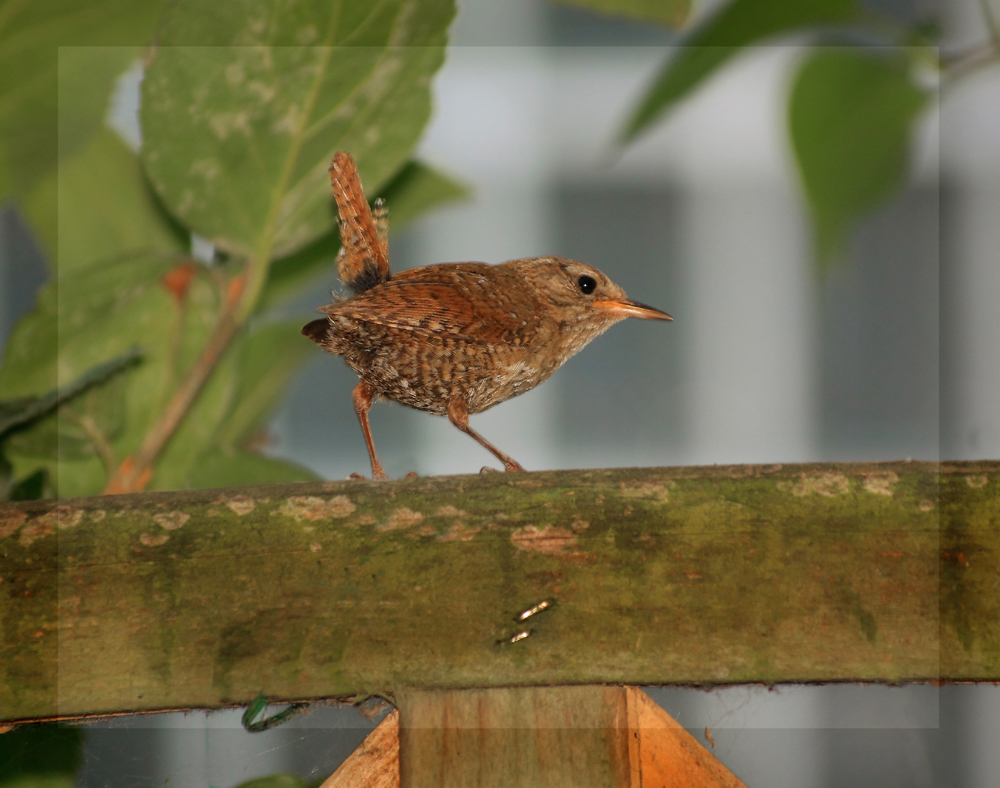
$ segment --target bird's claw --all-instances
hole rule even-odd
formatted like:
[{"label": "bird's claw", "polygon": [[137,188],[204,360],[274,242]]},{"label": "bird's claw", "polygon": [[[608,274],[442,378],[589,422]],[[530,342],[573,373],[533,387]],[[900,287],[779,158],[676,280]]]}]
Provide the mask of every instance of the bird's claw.
[{"label": "bird's claw", "polygon": [[[383,471],[379,471],[372,474],[371,480],[376,481],[390,481],[389,477]],[[368,480],[368,478],[359,473],[350,473],[348,480]]]}]

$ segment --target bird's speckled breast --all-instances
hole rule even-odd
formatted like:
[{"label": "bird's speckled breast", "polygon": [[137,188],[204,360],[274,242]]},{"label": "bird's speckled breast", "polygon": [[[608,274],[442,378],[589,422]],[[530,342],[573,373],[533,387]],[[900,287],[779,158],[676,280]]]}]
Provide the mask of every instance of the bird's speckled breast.
[{"label": "bird's speckled breast", "polygon": [[551,341],[559,332],[558,322],[547,317],[521,278],[500,266],[473,263],[419,268],[419,280],[401,273],[388,282],[351,299],[327,307],[332,332],[327,349],[344,356],[346,363],[388,399],[425,411],[444,415],[452,399],[461,395],[468,403],[469,413],[476,413],[533,388],[551,375],[564,359],[538,362],[538,349],[553,346]]}]

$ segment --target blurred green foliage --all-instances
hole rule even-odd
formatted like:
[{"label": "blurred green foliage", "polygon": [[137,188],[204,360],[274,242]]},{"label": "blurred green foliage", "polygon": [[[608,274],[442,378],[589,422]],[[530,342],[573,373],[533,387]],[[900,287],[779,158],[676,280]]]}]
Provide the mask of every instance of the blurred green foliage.
[{"label": "blurred green foliage", "polygon": [[691,0],[555,0],[568,4],[580,6],[595,11],[662,24],[672,27],[678,27],[687,20],[691,10]]},{"label": "blurred green foliage", "polygon": [[262,778],[254,779],[239,784],[236,788],[318,788],[326,779],[307,780],[296,775],[288,774],[278,774]]},{"label": "blurred green foliage", "polygon": [[[804,51],[795,67],[787,110],[790,141],[813,220],[817,264],[822,270],[845,255],[848,233],[855,220],[896,192],[909,174],[910,144],[914,129],[937,98],[938,83],[967,70],[961,56],[943,62],[938,48],[939,28],[934,18],[902,19],[871,10],[870,4],[855,0],[729,0],[684,35],[623,126],[619,141],[626,145],[648,130],[749,46],[802,44]],[[989,55],[978,52],[977,66],[1000,63],[1000,34],[989,0],[980,0]],[[644,19],[626,0],[616,2],[599,3],[603,11]],[[595,2],[580,0],[579,5],[596,8]]]},{"label": "blurred green foliage", "polygon": [[[167,3],[51,1],[7,4],[0,13],[0,200],[15,199],[47,252],[51,274],[33,310],[15,327],[0,367],[0,402],[22,404],[54,399],[54,406],[17,411],[23,417],[0,437],[6,494],[47,493],[65,497],[99,493],[162,422],[169,402],[197,369],[210,367],[204,383],[154,458],[150,489],[167,489],[308,480],[309,470],[259,453],[263,430],[288,382],[314,348],[279,311],[289,300],[332,270],[339,241],[327,167],[335,150],[353,153],[369,194],[387,197],[394,229],[437,204],[462,197],[465,189],[409,157],[430,115],[429,81],[442,63],[455,0],[390,0],[378,4],[316,0],[243,0],[218,6],[185,0]],[[104,123],[120,75],[142,67],[141,147],[138,153]],[[72,397],[65,393],[138,343],[142,359],[88,385]],[[190,258],[192,232],[213,243],[217,256],[208,265]],[[219,342],[220,326],[227,318],[237,324],[231,338]],[[215,342],[224,352],[204,357]],[[229,316],[227,298],[239,305]]]},{"label": "blurred green foliage", "polygon": [[19,727],[0,735],[0,788],[71,788],[75,783],[74,776],[82,762],[83,730],[54,724]]},{"label": "blurred green foliage", "polygon": [[813,211],[818,259],[823,262],[841,256],[850,224],[860,213],[880,204],[905,180],[908,167],[908,148],[912,126],[929,102],[931,93],[913,83],[908,59],[898,51],[845,48],[816,49],[801,62],[791,90],[788,109],[790,134],[805,190]]}]

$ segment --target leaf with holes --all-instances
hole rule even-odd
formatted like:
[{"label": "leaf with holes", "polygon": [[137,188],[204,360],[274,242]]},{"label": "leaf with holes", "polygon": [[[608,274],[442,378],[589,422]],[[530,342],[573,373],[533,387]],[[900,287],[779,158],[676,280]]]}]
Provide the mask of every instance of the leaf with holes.
[{"label": "leaf with holes", "polygon": [[327,170],[334,151],[347,150],[356,158],[367,188],[376,192],[406,161],[430,114],[429,82],[443,61],[447,27],[454,13],[453,0],[388,0],[378,3],[339,3],[326,0],[248,0],[207,6],[199,0],[178,0],[167,19],[157,51],[147,70],[142,96],[143,160],[152,182],[171,212],[226,252],[247,256],[260,263],[293,252],[328,231],[336,223]]}]

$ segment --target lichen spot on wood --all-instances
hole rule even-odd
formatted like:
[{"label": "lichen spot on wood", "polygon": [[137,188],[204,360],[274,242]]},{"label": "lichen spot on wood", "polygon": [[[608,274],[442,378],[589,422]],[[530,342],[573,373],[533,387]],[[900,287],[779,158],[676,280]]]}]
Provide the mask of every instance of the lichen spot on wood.
[{"label": "lichen spot on wood", "polygon": [[19,540],[20,544],[25,547],[29,546],[36,540],[42,537],[52,534],[54,530],[53,520],[46,515],[34,518],[21,529]]},{"label": "lichen spot on wood", "polygon": [[816,494],[831,497],[848,494],[850,486],[848,478],[843,474],[824,472],[802,473],[798,482],[784,481],[777,483],[778,489],[791,492],[794,496],[802,497],[812,494]]},{"label": "lichen spot on wood", "polygon": [[967,484],[972,488],[983,488],[987,483],[989,478],[985,475],[971,475],[965,477]]},{"label": "lichen spot on wood", "polygon": [[330,519],[343,518],[353,513],[356,509],[355,505],[346,495],[338,495],[328,500],[315,496],[290,496],[279,509],[279,513],[291,517],[297,521],[308,520],[312,521]]},{"label": "lichen spot on wood", "polygon": [[256,503],[253,499],[246,496],[236,496],[225,501],[227,507],[233,512],[239,516],[247,515],[255,509]]},{"label": "lichen spot on wood", "polygon": [[466,512],[451,505],[446,505],[438,508],[435,513],[437,517],[443,518],[454,517],[462,517],[467,516]]},{"label": "lichen spot on wood", "polygon": [[900,480],[896,473],[890,471],[888,472],[876,472],[864,474],[864,489],[874,494],[889,496],[893,496],[893,487]]},{"label": "lichen spot on wood", "polygon": [[[38,539],[51,534],[57,529],[75,528],[83,520],[84,510],[64,505],[58,506],[47,512],[31,519],[20,531],[19,542],[25,547],[29,546]],[[10,521],[0,519],[0,535],[12,535],[24,521],[24,513],[14,513]]]},{"label": "lichen spot on wood", "polygon": [[393,511],[387,520],[377,526],[375,530],[382,531],[388,531],[411,527],[422,521],[425,517],[422,513],[414,511],[406,507],[402,507]]},{"label": "lichen spot on wood", "polygon": [[6,511],[0,512],[0,538],[6,538],[11,536],[16,533],[27,519],[27,515],[23,512],[14,510],[15,511]]},{"label": "lichen spot on wood", "polygon": [[174,511],[157,514],[153,516],[154,521],[166,530],[175,530],[180,529],[190,518],[190,514],[176,510]]},{"label": "lichen spot on wood", "polygon": [[532,551],[550,555],[566,554],[568,549],[576,546],[578,538],[573,532],[567,529],[549,525],[539,530],[536,526],[530,525],[516,529],[511,536],[511,543],[520,550]]},{"label": "lichen spot on wood", "polygon": [[626,482],[622,481],[619,486],[620,494],[622,498],[634,498],[651,499],[663,503],[669,501],[670,493],[667,485],[648,482]]},{"label": "lichen spot on wood", "polygon": [[165,534],[151,535],[143,532],[140,537],[140,542],[144,545],[150,547],[159,546],[167,542],[169,538],[169,534]]},{"label": "lichen spot on wood", "polygon": [[472,540],[475,535],[481,530],[479,527],[468,527],[460,521],[456,521],[445,533],[438,536],[438,541],[444,542],[457,541],[461,541],[466,542]]},{"label": "lichen spot on wood", "polygon": [[76,527],[82,521],[84,514],[83,510],[68,506],[58,506],[45,515],[54,521],[60,530]]}]

